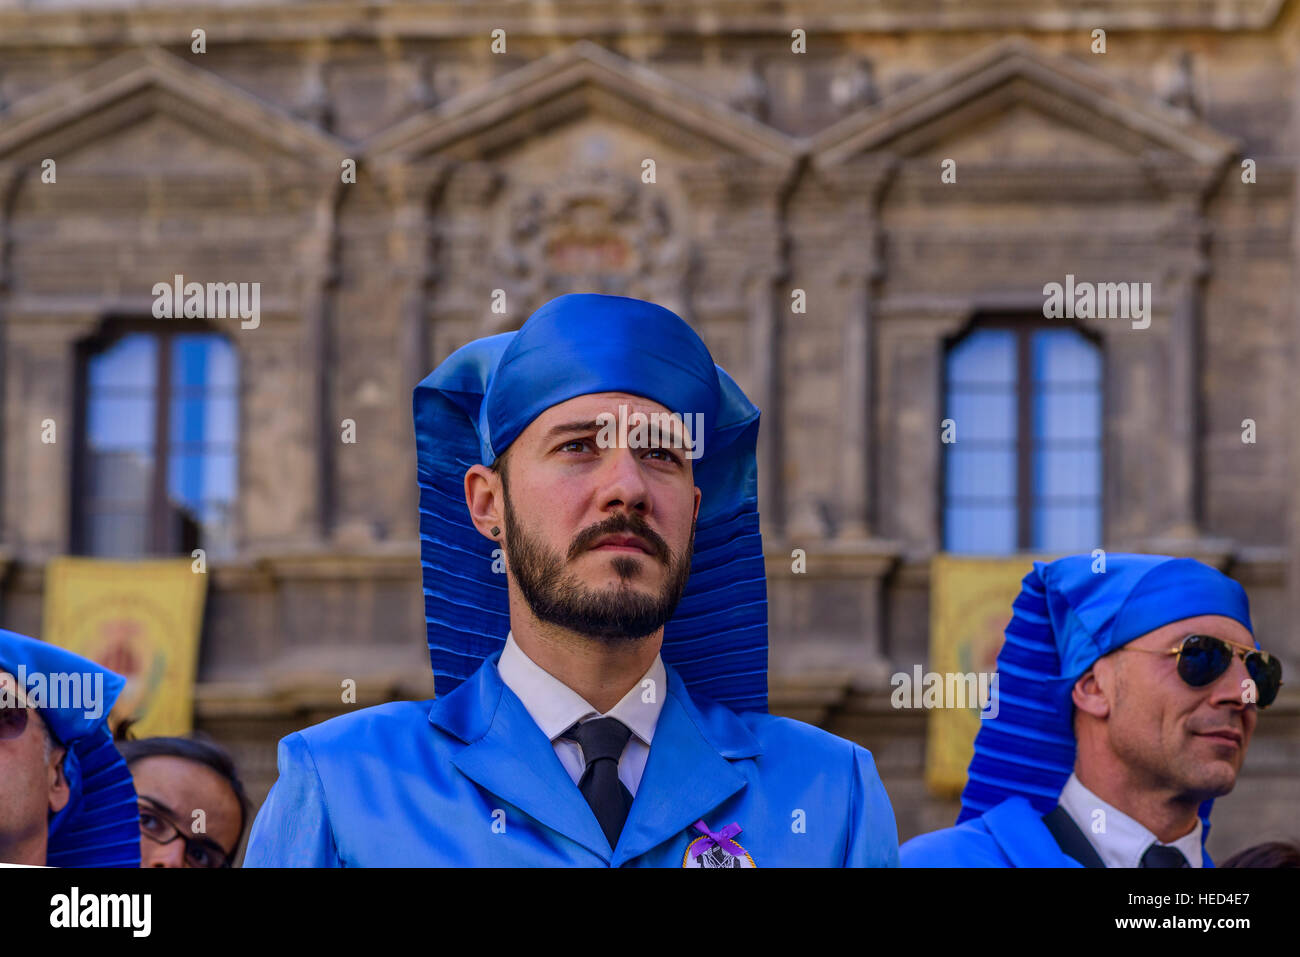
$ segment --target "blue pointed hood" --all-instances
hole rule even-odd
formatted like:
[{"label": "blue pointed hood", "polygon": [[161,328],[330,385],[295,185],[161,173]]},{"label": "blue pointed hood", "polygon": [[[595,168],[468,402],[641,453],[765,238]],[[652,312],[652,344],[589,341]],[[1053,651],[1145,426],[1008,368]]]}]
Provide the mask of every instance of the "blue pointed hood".
[{"label": "blue pointed hood", "polygon": [[464,500],[463,473],[474,463],[489,465],[545,409],[580,395],[617,391],[642,396],[684,415],[702,414],[702,453],[694,463],[695,483],[702,491],[691,571],[684,595],[663,636],[662,659],[676,668],[689,689],[738,711],[767,709],[767,612],[765,574],[757,508],[756,446],[760,413],[729,375],[716,365],[700,337],[676,314],[656,304],[618,296],[570,294],[545,303],[517,331],[476,340],[455,351],[416,388],[413,401],[420,495],[420,534],[428,640],[437,694],[446,694],[472,674],[487,656],[503,647],[509,627],[505,576],[492,573],[494,543],[485,540],[472,525]]},{"label": "blue pointed hood", "polygon": [[[109,713],[125,685],[125,679],[88,659],[54,645],[9,631],[0,630],[0,667],[14,675],[58,743],[66,747],[63,767],[71,796],[66,806],[50,820],[46,864],[58,867],[140,867],[139,814],[136,793],[128,767],[113,743],[108,721]],[[69,681],[78,683],[78,689],[94,690],[96,700],[60,700]]]},{"label": "blue pointed hood", "polygon": [[[1090,554],[1073,555],[1050,562],[1036,561],[1024,579],[998,658],[999,706],[997,717],[981,721],[957,823],[977,817],[1013,795],[1026,798],[1041,815],[1051,810],[1074,767],[1076,746],[1072,723],[1071,688],[1097,659],[1167,623],[1201,615],[1222,615],[1236,620],[1253,633],[1246,593],[1240,584],[1197,560],[1157,555],[1110,553],[1095,558]],[[1208,834],[1211,800],[1199,809]]]}]

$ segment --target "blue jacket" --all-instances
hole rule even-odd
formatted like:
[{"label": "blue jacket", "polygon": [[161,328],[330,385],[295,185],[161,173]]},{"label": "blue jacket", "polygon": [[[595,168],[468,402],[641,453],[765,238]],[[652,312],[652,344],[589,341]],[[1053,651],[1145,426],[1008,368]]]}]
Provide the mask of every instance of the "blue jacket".
[{"label": "blue jacket", "polygon": [[[998,867],[1079,868],[1081,864],[1061,850],[1039,814],[1024,797],[1010,797],[978,817],[969,819],[960,825],[917,836],[904,844],[900,850],[902,867]],[[1212,867],[1213,863],[1203,848],[1203,866]]]},{"label": "blue jacket", "polygon": [[610,847],[592,811],[518,697],[500,680],[497,650],[463,685],[432,702],[398,702],[360,710],[286,736],[278,746],[279,777],[253,824],[244,866],[592,866],[681,867],[700,819],[715,833],[734,822],[742,828],[735,838],[757,866],[898,866],[897,832],[893,810],[868,750],[803,722],[761,713],[735,713],[711,700],[691,698],[675,669],[667,665],[668,688],[641,783],[616,847]]}]

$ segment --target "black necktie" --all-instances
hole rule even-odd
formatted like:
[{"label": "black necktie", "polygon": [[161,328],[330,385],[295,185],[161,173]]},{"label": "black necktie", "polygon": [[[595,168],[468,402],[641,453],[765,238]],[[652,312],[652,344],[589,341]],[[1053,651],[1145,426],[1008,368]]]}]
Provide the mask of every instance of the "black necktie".
[{"label": "black necktie", "polygon": [[1178,848],[1170,846],[1164,846],[1153,843],[1145,852],[1142,857],[1139,866],[1145,868],[1185,868],[1191,866],[1186,858]]},{"label": "black necktie", "polygon": [[581,747],[586,768],[579,782],[579,789],[591,807],[611,847],[615,847],[632,803],[632,795],[618,777],[618,762],[631,733],[630,729],[615,718],[603,717],[580,723],[565,731],[562,736],[578,742]]}]

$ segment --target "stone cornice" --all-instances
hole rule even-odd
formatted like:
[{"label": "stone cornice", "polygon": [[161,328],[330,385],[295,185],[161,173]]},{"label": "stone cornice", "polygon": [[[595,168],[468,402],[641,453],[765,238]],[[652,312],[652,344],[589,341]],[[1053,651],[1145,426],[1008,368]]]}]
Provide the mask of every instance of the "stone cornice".
[{"label": "stone cornice", "polygon": [[910,160],[899,164],[897,175],[889,182],[888,201],[894,204],[905,198],[920,202],[971,203],[1034,199],[1050,201],[1087,201],[1099,203],[1164,203],[1171,197],[1203,195],[1223,179],[1223,166],[1187,168],[1187,164],[1167,156],[1138,162],[1085,163],[1009,159],[999,162],[963,162],[957,184],[942,183],[938,163],[930,160]]},{"label": "stone cornice", "polygon": [[[879,301],[876,313],[879,319],[882,336],[938,342],[961,332],[980,313],[1038,313],[1043,309],[1044,297],[1040,290],[1021,289],[997,294],[975,293],[967,295],[942,295],[905,293],[887,295]],[[1080,318],[1073,321],[1102,337],[1119,337],[1129,334],[1132,325],[1127,321],[1102,318]],[[1165,269],[1174,282],[1182,280],[1175,263]],[[1156,308],[1155,315],[1163,326],[1168,313],[1167,308]],[[1064,277],[1052,276],[1047,281],[1060,281]]]},{"label": "stone cornice", "polygon": [[143,7],[124,1],[42,9],[39,0],[25,8],[0,10],[0,48],[156,43],[189,45],[196,24],[207,31],[209,45],[243,43],[319,42],[335,39],[470,39],[483,45],[493,28],[504,28],[510,38],[665,35],[704,36],[772,33],[788,36],[795,27],[821,36],[870,31],[972,31],[1086,32],[1101,25],[1110,32],[1192,30],[1226,33],[1267,29],[1275,23],[1286,0],[1098,0],[1082,6],[1046,4],[1039,0],[968,0],[956,5],[930,0],[814,0],[804,3],[769,3],[764,0],[652,0],[612,5],[604,0],[567,0],[560,8],[519,0],[486,0],[472,4],[451,0],[380,2],[373,0],[325,0],[309,4],[182,2]]},{"label": "stone cornice", "polygon": [[[349,147],[342,141],[261,100],[207,70],[155,47],[129,51],[21,100],[0,116],[0,157],[15,163],[31,163],[53,152],[73,152],[77,148],[160,111],[184,121],[196,114],[206,118],[201,136],[234,142],[263,163],[271,157],[306,168],[324,168],[336,173]],[[7,33],[0,17],[0,37]]]},{"label": "stone cornice", "polygon": [[210,563],[210,571],[219,587],[236,587],[257,582],[268,584],[286,580],[303,581],[353,581],[387,579],[418,581],[421,569],[419,544],[414,542],[394,542],[389,544],[346,550],[333,549],[327,551],[312,549],[249,552],[236,561]]},{"label": "stone cornice", "polygon": [[[765,545],[765,570],[769,579],[787,579],[806,578],[816,580],[831,578],[882,578],[892,570],[899,556],[899,544],[891,541],[871,539],[858,542],[810,540],[805,544],[799,542],[796,535],[787,542],[773,541]],[[804,550],[808,571],[801,573],[793,572],[791,552],[795,549]]]},{"label": "stone cornice", "polygon": [[989,45],[867,109],[853,113],[806,140],[815,167],[826,168],[850,162],[862,154],[886,150],[903,155],[916,155],[961,132],[966,126],[1014,105],[1028,104],[1061,125],[1109,143],[1139,161],[1154,153],[1158,166],[1161,154],[1174,153],[1185,166],[1220,168],[1241,146],[1202,121],[1190,119],[1161,101],[1133,92],[1096,67],[1071,57],[1050,54],[1021,36],[1010,36]]},{"label": "stone cornice", "polygon": [[[1108,552],[1132,551],[1192,557],[1223,570],[1231,576],[1256,584],[1281,585],[1284,576],[1286,556],[1283,546],[1249,546],[1232,539],[1201,537],[1185,538],[1150,538],[1137,542],[1112,543],[1105,547]],[[930,582],[930,564],[936,553],[914,551],[900,557],[897,580],[910,586],[928,586]]]},{"label": "stone cornice", "polygon": [[789,167],[798,155],[798,141],[656,70],[583,39],[382,131],[365,143],[363,154],[377,162],[414,161],[426,156],[449,155],[465,158],[491,154],[536,136],[539,129],[563,124],[576,115],[599,111],[617,116],[658,139],[709,155],[720,152],[745,158],[757,164]]},{"label": "stone cornice", "polygon": [[[266,550],[249,548],[233,559],[208,558],[208,572],[215,588],[236,589],[272,585],[282,581],[321,581],[368,582],[382,579],[419,581],[421,567],[419,545],[414,542],[393,542],[365,548],[322,550],[318,547],[312,548]],[[0,576],[7,570],[15,575],[23,589],[39,589],[44,581],[45,565],[43,561],[24,559],[20,551],[0,546]]]},{"label": "stone cornice", "polygon": [[311,169],[272,159],[261,168],[237,167],[200,172],[190,171],[89,170],[66,176],[61,168],[57,187],[40,196],[40,166],[33,164],[26,167],[16,183],[20,198],[13,219],[31,215],[35,210],[52,212],[90,207],[110,216],[116,209],[137,216],[142,205],[165,203],[173,216],[188,212],[195,216],[210,212],[212,204],[226,205],[235,197],[248,200],[257,209],[273,210],[279,216],[312,207],[321,195],[328,195],[341,180],[335,170]]},{"label": "stone cornice", "polygon": [[[144,295],[121,295],[114,298],[95,296],[45,295],[34,293],[13,294],[5,301],[4,316],[12,335],[29,339],[78,337],[95,330],[107,315],[118,315],[148,319],[152,314],[153,297]],[[302,318],[298,302],[275,296],[267,296],[261,301],[258,327],[250,326],[242,331],[256,333],[268,325],[294,325]],[[242,320],[237,317],[206,319],[213,328],[234,332],[241,331]],[[175,320],[155,319],[161,326]],[[162,276],[157,280],[164,283],[172,277]],[[226,276],[221,281],[239,281]],[[189,277],[196,282],[201,278]]]}]

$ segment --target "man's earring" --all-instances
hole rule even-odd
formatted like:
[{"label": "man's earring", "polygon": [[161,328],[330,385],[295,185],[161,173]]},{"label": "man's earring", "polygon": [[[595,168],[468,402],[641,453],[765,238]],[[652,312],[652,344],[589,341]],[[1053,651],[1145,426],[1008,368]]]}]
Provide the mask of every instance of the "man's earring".
[{"label": "man's earring", "polygon": [[496,536],[500,534],[500,527],[494,526],[491,530],[491,535]]}]

